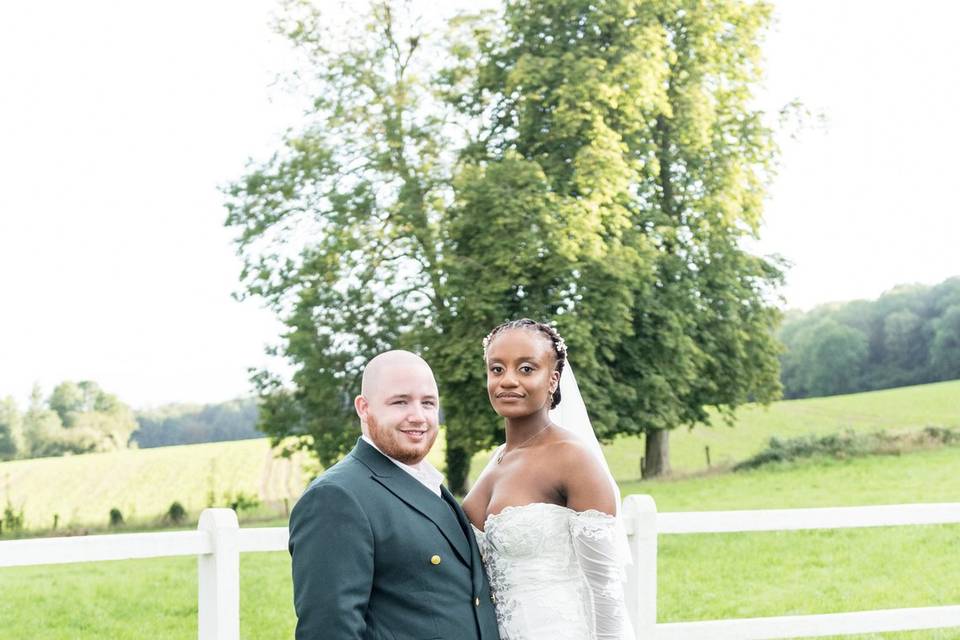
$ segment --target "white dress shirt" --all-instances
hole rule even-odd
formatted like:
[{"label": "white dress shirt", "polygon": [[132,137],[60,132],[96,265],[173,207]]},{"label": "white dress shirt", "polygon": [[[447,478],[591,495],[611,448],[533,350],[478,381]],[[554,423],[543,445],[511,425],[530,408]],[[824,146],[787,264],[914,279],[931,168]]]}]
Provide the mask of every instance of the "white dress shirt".
[{"label": "white dress shirt", "polygon": [[416,465],[408,465],[397,460],[384,453],[367,435],[361,435],[362,439],[369,444],[399,467],[412,476],[438,497],[441,497],[441,485],[445,477],[425,458]]}]

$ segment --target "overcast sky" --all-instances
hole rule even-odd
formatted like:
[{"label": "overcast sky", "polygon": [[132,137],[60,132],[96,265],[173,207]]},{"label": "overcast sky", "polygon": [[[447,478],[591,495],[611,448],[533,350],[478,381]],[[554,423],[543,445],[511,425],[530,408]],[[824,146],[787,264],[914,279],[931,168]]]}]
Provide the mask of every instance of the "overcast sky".
[{"label": "overcast sky", "polygon": [[[0,310],[0,396],[11,394],[23,404],[34,381],[48,389],[63,379],[92,379],[136,407],[176,401],[216,402],[249,392],[247,368],[264,363],[263,346],[276,340],[279,324],[255,303],[233,301],[239,271],[218,188],[242,174],[247,158],[263,158],[276,148],[281,131],[297,122],[296,104],[271,83],[290,63],[287,47],[268,28],[273,2],[184,1],[152,2],[61,1],[0,4]],[[899,282],[934,283],[959,273],[960,208],[953,190],[960,142],[960,46],[954,32],[960,13],[957,2],[775,1],[778,22],[767,43],[768,81],[760,102],[770,110],[796,98],[827,117],[827,126],[784,141],[781,173],[772,190],[759,252],[781,254],[792,263],[784,293],[790,307],[808,308],[827,301],[875,297]]]}]

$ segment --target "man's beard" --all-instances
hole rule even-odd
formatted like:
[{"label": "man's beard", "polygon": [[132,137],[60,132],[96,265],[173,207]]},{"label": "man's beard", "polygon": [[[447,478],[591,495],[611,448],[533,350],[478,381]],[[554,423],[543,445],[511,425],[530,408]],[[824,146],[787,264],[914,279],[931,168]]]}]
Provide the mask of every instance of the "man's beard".
[{"label": "man's beard", "polygon": [[394,427],[382,427],[372,414],[367,414],[367,425],[371,439],[384,454],[404,464],[413,465],[422,460],[429,452],[439,432],[428,426],[426,437],[420,444],[410,443],[404,443],[401,439],[406,437]]}]

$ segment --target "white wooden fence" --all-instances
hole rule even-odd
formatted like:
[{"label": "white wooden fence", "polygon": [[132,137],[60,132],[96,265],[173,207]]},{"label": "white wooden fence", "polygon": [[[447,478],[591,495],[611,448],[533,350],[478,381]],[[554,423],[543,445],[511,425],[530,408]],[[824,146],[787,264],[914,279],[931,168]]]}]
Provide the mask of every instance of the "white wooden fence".
[{"label": "white wooden fence", "polygon": [[[960,627],[960,605],[882,610],[829,614],[665,623],[656,623],[658,535],[669,534],[717,533],[960,523],[960,503],[779,510],[658,513],[651,496],[633,495],[625,498],[623,512],[634,560],[627,586],[628,607],[633,620],[638,640],[740,640],[809,637],[876,632]],[[239,636],[239,553],[286,550],[287,528],[239,528],[235,512],[228,509],[207,509],[202,513],[197,531],[105,535],[4,541],[0,543],[0,568],[19,566],[177,556],[198,556],[198,640],[237,640]]]},{"label": "white wooden fence", "polygon": [[[960,503],[773,510],[657,513],[653,498],[645,495],[632,495],[625,498],[623,510],[634,560],[627,587],[628,608],[633,617],[637,638],[663,640],[744,640],[826,636],[891,631],[960,627],[960,606],[923,607],[828,614],[670,623],[656,623],[657,559],[657,537],[663,534],[719,533],[793,530],[960,523]],[[955,552],[944,548],[944,554]]]}]

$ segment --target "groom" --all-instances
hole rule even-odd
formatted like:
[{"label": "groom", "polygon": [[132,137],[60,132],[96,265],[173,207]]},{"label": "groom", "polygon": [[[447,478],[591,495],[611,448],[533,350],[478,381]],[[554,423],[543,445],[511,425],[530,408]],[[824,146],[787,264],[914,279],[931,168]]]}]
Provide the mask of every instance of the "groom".
[{"label": "groom", "polygon": [[441,485],[442,475],[425,459],[438,433],[438,390],[432,371],[421,357],[406,351],[388,351],[373,358],[364,369],[361,393],[354,401],[363,434],[350,454],[325,472],[309,486],[291,513],[289,547],[292,559],[297,640],[404,640],[411,639],[499,640],[494,609],[478,549],[467,518],[449,491]]}]

